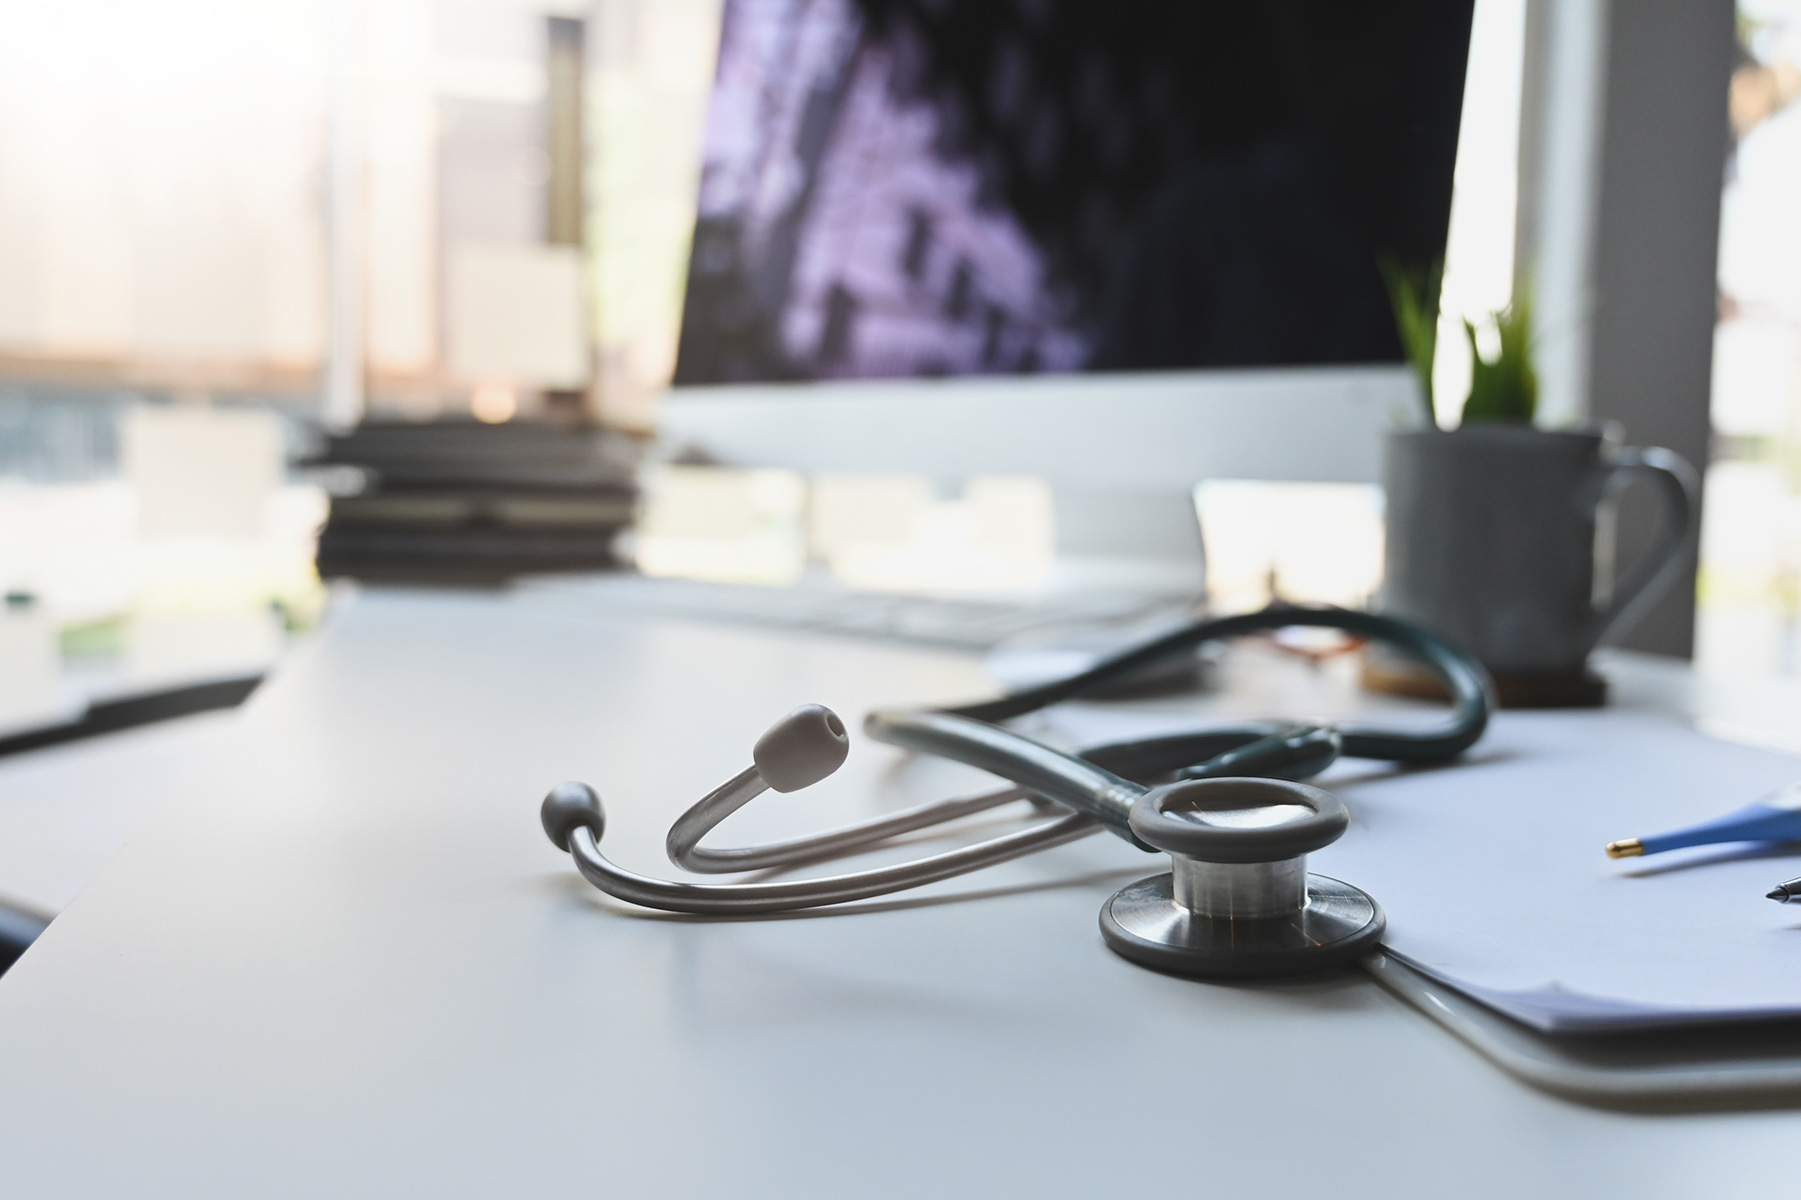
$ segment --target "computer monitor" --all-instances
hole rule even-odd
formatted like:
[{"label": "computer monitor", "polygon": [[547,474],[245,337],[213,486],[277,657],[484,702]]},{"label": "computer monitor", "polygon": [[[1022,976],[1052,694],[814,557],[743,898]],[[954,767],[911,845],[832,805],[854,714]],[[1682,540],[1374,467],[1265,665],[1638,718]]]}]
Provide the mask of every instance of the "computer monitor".
[{"label": "computer monitor", "polygon": [[[813,470],[910,470],[949,480],[979,473],[1030,472],[1051,479],[1063,516],[1092,495],[1179,495],[1205,477],[1370,481],[1378,475],[1381,432],[1419,411],[1384,287],[1384,270],[1423,271],[1444,252],[1473,0],[1309,0],[1175,4],[1151,0],[726,0],[674,386],[660,416],[665,436],[730,462]],[[1124,520],[1062,524],[1128,553],[1134,532]]]}]

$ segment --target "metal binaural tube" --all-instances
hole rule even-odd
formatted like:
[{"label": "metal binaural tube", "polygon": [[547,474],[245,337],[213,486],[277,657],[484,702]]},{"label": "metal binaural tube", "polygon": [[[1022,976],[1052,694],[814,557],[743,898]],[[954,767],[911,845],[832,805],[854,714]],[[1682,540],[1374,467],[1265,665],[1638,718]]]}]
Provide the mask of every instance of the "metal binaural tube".
[{"label": "metal binaural tube", "polygon": [[704,875],[772,869],[846,856],[902,834],[932,827],[1029,798],[1030,794],[1020,788],[1005,788],[974,796],[922,805],[814,835],[751,847],[710,848],[699,845],[700,840],[737,808],[763,790],[760,786],[742,800],[722,799],[715,803],[715,797],[741,784],[742,774],[705,798],[681,817],[669,833],[665,849],[676,866]]},{"label": "metal binaural tube", "polygon": [[1132,832],[1129,819],[1133,804],[1147,789],[1084,760],[1040,744],[1013,731],[951,713],[902,710],[877,710],[867,715],[863,729],[872,739],[923,753],[940,756],[1002,776],[1023,789],[1090,817],[1118,836],[1146,851],[1152,849]]},{"label": "metal binaural tube", "polygon": [[867,899],[947,879],[1097,833],[1101,827],[1082,814],[1071,814],[970,846],[894,866],[844,875],[785,882],[725,884],[696,884],[645,877],[610,862],[599,849],[596,829],[582,825],[569,831],[566,848],[581,874],[594,886],[618,899],[665,911],[724,916],[780,912]]},{"label": "metal binaural tube", "polygon": [[760,864],[754,861],[744,866],[710,862],[708,852],[695,852],[699,841],[718,824],[749,802],[769,790],[769,784],[754,764],[715,789],[686,811],[673,823],[667,834],[665,845],[667,855],[676,865],[700,872],[723,872],[753,869]]},{"label": "metal binaural tube", "polygon": [[1176,903],[1201,917],[1230,920],[1271,918],[1289,915],[1306,907],[1306,856],[1268,862],[1234,863],[1207,862],[1172,854],[1173,894]]}]

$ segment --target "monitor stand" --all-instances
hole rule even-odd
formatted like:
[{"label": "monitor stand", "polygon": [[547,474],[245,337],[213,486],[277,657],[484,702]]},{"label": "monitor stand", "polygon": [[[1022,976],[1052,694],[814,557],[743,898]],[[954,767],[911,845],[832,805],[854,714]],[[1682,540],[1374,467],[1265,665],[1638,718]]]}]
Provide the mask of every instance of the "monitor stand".
[{"label": "monitor stand", "polygon": [[1110,490],[1058,484],[1053,486],[1058,558],[1046,590],[1054,592],[1132,592],[1154,597],[1201,596],[1205,590],[1204,553],[1191,493],[1178,490]]}]

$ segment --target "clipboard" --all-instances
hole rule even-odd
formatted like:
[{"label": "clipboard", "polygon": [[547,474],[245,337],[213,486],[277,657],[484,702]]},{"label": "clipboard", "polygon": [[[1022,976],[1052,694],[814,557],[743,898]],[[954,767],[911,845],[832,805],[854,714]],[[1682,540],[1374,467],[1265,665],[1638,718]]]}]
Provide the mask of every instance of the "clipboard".
[{"label": "clipboard", "polygon": [[1417,971],[1382,948],[1360,961],[1381,985],[1516,1078],[1541,1090],[1593,1106],[1632,1111],[1688,1111],[1788,1107],[1801,1103],[1801,1020],[1773,1020],[1689,1029],[1551,1035],[1538,1032]]}]

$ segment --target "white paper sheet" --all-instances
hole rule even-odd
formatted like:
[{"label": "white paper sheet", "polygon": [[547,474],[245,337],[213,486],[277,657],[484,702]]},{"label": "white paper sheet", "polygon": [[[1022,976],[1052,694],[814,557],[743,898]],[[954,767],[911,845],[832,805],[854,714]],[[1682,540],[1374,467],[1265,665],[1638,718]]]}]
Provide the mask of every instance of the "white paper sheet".
[{"label": "white paper sheet", "polygon": [[[1551,1032],[1576,1032],[1777,1016],[1801,1018],[1801,905],[1778,905],[1764,896],[1774,884],[1801,874],[1801,845],[1702,847],[1644,858],[1612,861],[1602,851],[1607,841],[1673,829],[1720,815],[1801,777],[1801,757],[1716,741],[1666,718],[1631,712],[1499,713],[1486,736],[1458,766],[1403,772],[1352,759],[1340,763],[1319,782],[1341,795],[1352,812],[1351,829],[1341,841],[1313,856],[1309,869],[1356,884],[1375,896],[1388,913],[1387,945],[1411,964],[1532,1027]],[[1119,726],[1081,731],[1059,721],[1065,732],[1088,742],[1122,735]]]}]

